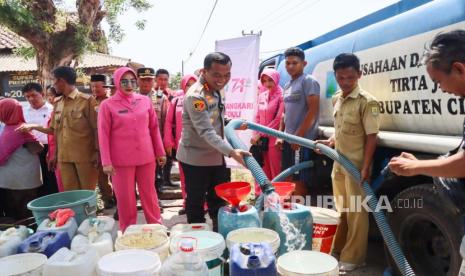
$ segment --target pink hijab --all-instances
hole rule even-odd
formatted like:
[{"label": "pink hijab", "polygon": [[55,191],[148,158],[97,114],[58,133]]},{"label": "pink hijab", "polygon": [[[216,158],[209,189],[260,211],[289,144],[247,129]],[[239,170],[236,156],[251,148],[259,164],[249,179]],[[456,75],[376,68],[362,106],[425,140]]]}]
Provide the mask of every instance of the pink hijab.
[{"label": "pink hijab", "polygon": [[8,160],[11,155],[20,147],[24,144],[30,142],[34,142],[38,140],[30,133],[23,133],[16,131],[16,128],[20,126],[25,123],[22,108],[20,104],[17,100],[13,99],[2,99],[0,102],[0,121],[6,125],[0,137],[0,166],[5,164]]},{"label": "pink hijab", "polygon": [[181,83],[181,88],[184,92],[184,93],[188,91],[185,91],[185,89],[189,80],[193,79],[193,80],[197,81],[198,79],[196,75],[192,74],[187,74],[189,75],[186,75],[182,78]]},{"label": "pink hijab", "polygon": [[273,80],[275,84],[275,89],[274,87],[273,91],[270,91],[270,94],[274,94],[277,92],[282,94],[282,89],[279,84],[280,78],[279,72],[274,69],[266,69],[261,73],[260,78],[260,84],[266,92],[267,88],[262,85],[261,83],[261,79],[263,75],[265,75],[269,77]]},{"label": "pink hijab", "polygon": [[134,95],[135,91],[129,95],[126,94],[122,91],[120,82],[123,75],[127,72],[129,72],[133,74],[136,80],[137,80],[137,76],[136,74],[131,68],[127,67],[120,67],[115,71],[113,75],[114,83],[116,90],[116,95],[117,93],[120,97],[129,101]]}]

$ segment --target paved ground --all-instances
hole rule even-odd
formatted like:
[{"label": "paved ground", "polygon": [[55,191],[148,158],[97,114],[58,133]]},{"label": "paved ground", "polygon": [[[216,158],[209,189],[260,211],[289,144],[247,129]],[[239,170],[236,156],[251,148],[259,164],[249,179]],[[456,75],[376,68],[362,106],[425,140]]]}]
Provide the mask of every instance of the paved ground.
[{"label": "paved ground", "polygon": [[[382,275],[386,264],[384,255],[383,242],[375,240],[370,240],[367,255],[366,266],[353,272],[344,274],[344,275],[355,276],[361,276],[370,275],[368,276]],[[171,198],[169,199],[162,199],[161,201],[164,208],[164,212],[162,215],[163,220],[166,227],[170,228],[176,224],[183,223],[187,223],[186,215],[178,215],[178,211],[182,208],[181,190],[171,190],[169,191],[165,192],[162,198]],[[251,176],[246,172],[243,171],[233,172],[233,180],[250,180]],[[138,211],[138,223],[141,224],[145,223],[143,211]],[[109,210],[104,210],[104,214],[107,215],[112,216],[116,209],[111,209]],[[211,224],[207,214],[207,222]]]}]

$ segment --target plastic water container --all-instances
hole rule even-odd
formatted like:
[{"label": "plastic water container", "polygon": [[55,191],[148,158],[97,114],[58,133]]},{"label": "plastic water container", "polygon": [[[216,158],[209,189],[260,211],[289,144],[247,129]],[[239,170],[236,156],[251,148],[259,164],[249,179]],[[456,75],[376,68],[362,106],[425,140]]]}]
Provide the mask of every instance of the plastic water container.
[{"label": "plastic water container", "polygon": [[24,226],[20,226],[17,228],[12,227],[2,232],[0,230],[0,258],[11,255],[16,254],[18,248],[22,241],[28,237],[29,233],[28,229]]},{"label": "plastic water container", "polygon": [[277,276],[276,263],[276,259],[272,249],[268,243],[242,243],[233,245],[231,250],[229,264],[230,264],[229,273],[230,276]]},{"label": "plastic water container", "polygon": [[235,244],[246,243],[265,243],[269,244],[274,255],[278,252],[280,244],[280,238],[278,233],[272,230],[264,228],[259,228],[251,227],[249,228],[239,229],[232,231],[227,235],[226,242],[227,247],[230,252]]},{"label": "plastic water container", "polygon": [[249,227],[260,227],[260,221],[258,213],[255,207],[248,205],[243,205],[238,208],[227,206],[221,207],[218,214],[218,231],[225,238],[227,237],[228,233],[234,230]]},{"label": "plastic water container", "polygon": [[188,238],[190,239],[182,239],[180,242],[180,246],[177,251],[168,258],[164,263],[161,270],[161,276],[208,276],[209,272],[208,267],[205,261],[203,260],[201,255],[196,251],[194,243],[198,242],[194,239]]},{"label": "plastic water container", "polygon": [[285,254],[278,258],[277,267],[278,273],[283,276],[335,276],[339,275],[338,261],[333,257],[325,253],[318,252],[314,251],[302,250],[297,250]]},{"label": "plastic water container", "polygon": [[206,262],[209,269],[209,276],[222,276],[223,274],[224,259],[221,257],[225,249],[225,242],[223,236],[215,232],[207,231],[194,231],[182,233],[176,236],[171,239],[170,248],[170,253],[174,253],[179,249],[181,240],[188,238],[192,238],[197,240],[196,250],[202,257],[205,262]]},{"label": "plastic water container", "polygon": [[133,249],[143,249],[151,251],[157,253],[159,257],[162,262],[168,257],[169,253],[170,240],[166,233],[161,231],[148,231],[146,232],[132,233],[128,233],[121,236],[116,239],[115,246],[116,251],[122,250]]},{"label": "plastic water container", "polygon": [[313,207],[309,207],[311,213],[313,218],[313,225],[312,248],[313,251],[319,251],[325,253],[330,254],[332,247],[334,236],[336,232],[340,219],[340,214],[336,211],[329,209],[325,208]]},{"label": "plastic water container", "polygon": [[63,275],[70,276],[91,276],[95,275],[96,266],[98,258],[97,253],[95,249],[90,247],[84,247],[77,251],[71,250],[67,248],[63,247],[50,257],[45,264],[43,268],[43,276],[59,276]]},{"label": "plastic water container", "polygon": [[170,230],[170,237],[172,238],[178,235],[179,234],[186,232],[197,231],[210,231],[212,230],[210,226],[206,223],[194,223],[190,224],[177,224],[173,226]]},{"label": "plastic water container", "polygon": [[138,225],[140,224],[134,224],[136,225],[131,225],[127,227],[124,233],[125,234],[135,233],[150,232],[148,231],[156,232],[160,231],[165,233],[166,234],[167,234],[167,230],[166,226],[159,224],[144,224]]},{"label": "plastic water container", "polygon": [[114,242],[116,240],[117,234],[117,224],[116,224],[114,219],[110,217],[104,216],[99,216],[95,218],[88,218],[83,221],[80,225],[77,231],[77,233],[81,235],[88,236],[89,232],[90,231],[95,227],[98,233],[99,232],[106,232],[110,234]]},{"label": "plastic water container", "polygon": [[[263,222],[262,224],[263,228],[274,230],[279,234],[280,240],[280,246],[278,254],[279,256],[289,251],[288,247],[286,244],[290,236],[289,233],[285,233],[281,224],[280,214],[289,224],[290,228],[294,227],[295,229],[294,234],[300,234],[302,239],[302,247],[294,248],[294,250],[311,250],[312,246],[313,222],[311,214],[308,208],[304,205],[293,203],[289,209],[283,209],[279,212],[265,211],[263,214]],[[294,241],[291,241],[292,246],[296,244]]]},{"label": "plastic water container", "polygon": [[97,265],[97,274],[100,276],[131,276],[135,275],[142,276],[158,276],[161,268],[161,262],[158,254],[150,251],[137,249],[130,250],[124,250],[111,253],[101,258]]},{"label": "plastic water container", "polygon": [[95,235],[91,233],[89,236],[77,235],[74,238],[71,243],[71,250],[78,252],[82,248],[91,247],[95,249],[97,253],[99,258],[103,257],[103,256],[113,252],[113,243],[111,235],[106,232],[101,233],[95,233]]},{"label": "plastic water container", "polygon": [[39,232],[32,235],[26,239],[19,245],[18,249],[18,253],[41,253],[49,257],[51,256],[62,247],[70,248],[70,240],[68,235],[66,232],[54,231],[47,232]]},{"label": "plastic water container", "polygon": [[27,208],[31,210],[38,226],[40,225],[44,219],[48,218],[48,214],[58,209],[71,208],[75,213],[75,218],[78,225],[80,225],[87,217],[96,217],[97,205],[97,199],[96,192],[91,190],[77,190],[73,191],[69,191],[52,194],[35,199],[27,204]]},{"label": "plastic water container", "polygon": [[17,275],[38,276],[42,276],[42,272],[43,266],[47,260],[47,258],[45,255],[36,253],[27,253],[23,254],[20,254],[8,256],[0,259],[0,275]]},{"label": "plastic water container", "polygon": [[71,240],[72,240],[76,233],[77,229],[78,228],[77,223],[74,217],[71,217],[65,224],[59,227],[55,227],[55,222],[48,219],[43,220],[41,224],[37,227],[37,232],[52,231],[62,231],[67,232],[70,239]]}]

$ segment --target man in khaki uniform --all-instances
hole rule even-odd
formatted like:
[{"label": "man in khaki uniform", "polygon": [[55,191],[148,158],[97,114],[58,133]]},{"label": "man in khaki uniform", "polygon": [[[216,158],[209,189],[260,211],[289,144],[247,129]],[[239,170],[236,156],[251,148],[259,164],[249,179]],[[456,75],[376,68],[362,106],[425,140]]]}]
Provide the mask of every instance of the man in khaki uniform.
[{"label": "man in khaki uniform", "polygon": [[[110,184],[108,175],[104,173],[102,167],[101,160],[99,160],[98,169],[98,184],[99,190],[101,194],[105,209],[113,208],[115,205],[113,198],[112,188]],[[108,91],[109,89],[105,88],[104,86],[106,82],[106,76],[102,74],[95,74],[91,76],[91,90],[92,94],[95,99],[97,104],[96,110],[98,113],[98,106],[105,100],[109,98]]]},{"label": "man in khaki uniform", "polygon": [[[361,172],[362,183],[369,179],[372,160],[376,145],[377,134],[379,131],[379,105],[375,98],[358,86],[358,80],[361,76],[359,59],[354,54],[341,54],[335,58],[333,66],[337,81],[341,89],[333,98],[335,134],[329,140],[317,141],[332,147],[350,160]],[[357,183],[353,177],[339,163],[334,163],[332,175],[333,189],[336,207],[341,214],[341,220],[336,233],[333,245],[333,255],[340,255],[339,265],[341,271],[351,271],[363,265],[366,257],[368,234],[368,214],[364,207],[351,206],[351,202],[361,202],[365,196],[361,183]],[[357,201],[352,197],[361,197]],[[356,207],[355,211],[348,208]]]},{"label": "man in khaki uniform", "polygon": [[[154,90],[155,80],[155,72],[153,68],[139,68],[137,71],[138,82],[139,88],[139,93],[147,96],[151,99],[152,103],[158,117],[160,133],[163,138],[163,133],[166,116],[169,105],[169,101],[168,96],[164,94],[163,90]],[[161,193],[165,184],[163,180],[170,176],[164,176],[165,169],[157,165],[156,170],[156,189],[160,198]]]},{"label": "man in khaki uniform", "polygon": [[51,165],[53,168],[57,161],[61,173],[64,191],[84,189],[94,190],[96,186],[98,175],[97,167],[98,163],[97,117],[96,109],[97,105],[95,100],[92,96],[80,92],[75,88],[76,76],[75,70],[70,67],[62,66],[55,69],[53,72],[54,79],[53,84],[58,93],[63,95],[56,98],[54,102],[54,111],[49,128],[42,127],[37,125],[25,125],[20,129],[23,131],[36,130],[53,135],[56,142],[56,156]]}]

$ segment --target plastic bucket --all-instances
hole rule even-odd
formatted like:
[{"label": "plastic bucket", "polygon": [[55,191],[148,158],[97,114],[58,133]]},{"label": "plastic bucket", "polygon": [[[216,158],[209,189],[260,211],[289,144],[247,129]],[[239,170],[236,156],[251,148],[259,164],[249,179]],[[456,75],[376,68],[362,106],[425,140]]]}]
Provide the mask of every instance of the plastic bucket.
[{"label": "plastic bucket", "polygon": [[99,276],[130,276],[135,275],[152,276],[159,275],[161,267],[161,262],[157,253],[145,250],[135,249],[130,250],[125,250],[111,253],[101,258],[97,265],[97,272]]},{"label": "plastic bucket", "polygon": [[333,210],[324,208],[314,207],[310,207],[313,219],[313,230],[312,251],[318,251],[329,254],[331,252],[334,236],[336,232],[340,219],[340,214]]},{"label": "plastic bucket", "polygon": [[166,233],[159,231],[149,231],[147,232],[133,233],[125,234],[117,238],[115,244],[115,250],[117,251],[131,249],[142,249],[151,251],[157,253],[159,257],[162,262],[168,257],[169,253],[170,244],[170,240]]},{"label": "plastic bucket", "polygon": [[279,274],[283,276],[335,276],[339,275],[338,261],[333,257],[327,254],[319,252],[304,250],[297,250],[285,254],[278,258],[277,265],[277,269]]},{"label": "plastic bucket", "polygon": [[185,232],[198,231],[211,231],[211,227],[206,223],[194,223],[190,224],[177,224],[173,226],[170,230],[170,237],[172,238],[180,234]]},{"label": "plastic bucket", "polygon": [[235,244],[246,243],[268,243],[270,246],[274,254],[278,252],[280,244],[280,238],[278,233],[272,230],[263,228],[250,227],[246,228],[239,229],[232,231],[227,235],[226,242],[227,247],[230,252],[232,248]]},{"label": "plastic bucket", "polygon": [[27,208],[31,210],[38,226],[40,225],[44,219],[48,218],[48,214],[58,209],[69,208],[75,212],[75,218],[78,225],[80,225],[87,217],[96,217],[97,205],[97,197],[95,191],[87,190],[78,190],[74,191],[70,191],[53,194],[41,197],[32,201],[27,204]]},{"label": "plastic bucket", "polygon": [[193,231],[191,232],[186,232],[173,237],[170,244],[170,252],[173,253],[179,248],[180,244],[180,240],[184,238],[192,238],[198,241],[195,247],[195,251],[199,253],[207,264],[209,271],[209,276],[223,276],[223,269],[224,261],[221,255],[223,254],[225,247],[225,243],[224,239],[222,235],[215,232],[207,231]]},{"label": "plastic bucket", "polygon": [[47,262],[47,258],[45,255],[37,253],[23,253],[25,254],[20,254],[8,256],[0,259],[0,275],[22,275],[26,274],[29,276],[41,276],[42,274],[43,265]]},{"label": "plastic bucket", "polygon": [[167,232],[167,227],[161,224],[135,224],[127,227],[124,233],[125,234],[140,233],[144,232],[155,231],[155,232],[160,231],[166,234]]}]

